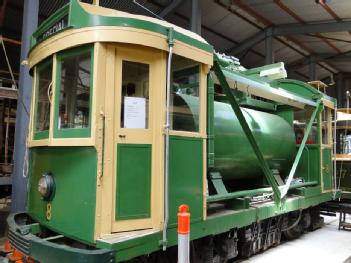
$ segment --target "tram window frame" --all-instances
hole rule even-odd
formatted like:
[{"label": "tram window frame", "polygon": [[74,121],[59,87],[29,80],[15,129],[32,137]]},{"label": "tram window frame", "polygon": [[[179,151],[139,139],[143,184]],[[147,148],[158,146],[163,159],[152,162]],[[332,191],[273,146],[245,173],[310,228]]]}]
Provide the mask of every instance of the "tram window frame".
[{"label": "tram window frame", "polygon": [[[313,107],[307,107],[307,109],[303,109],[295,110],[294,113],[294,122],[293,124],[295,136],[295,141],[297,145],[300,145],[302,141],[306,131],[309,122],[314,109]],[[318,122],[319,117],[318,114],[313,122],[311,130],[306,142],[306,145],[310,146],[313,145],[318,145],[320,140],[319,129],[320,131],[319,127]]]},{"label": "tram window frame", "polygon": [[37,120],[38,111],[37,113],[38,105],[39,88],[40,80],[40,71],[41,71],[48,66],[51,65],[51,84],[46,88],[49,89],[53,82],[54,75],[53,68],[54,60],[53,62],[53,57],[51,57],[46,59],[37,65],[35,71],[35,84],[34,82],[35,92],[34,90],[35,96],[33,110],[34,110],[33,115],[33,122],[32,126],[33,132],[33,139],[36,140],[40,140],[47,139],[49,138],[49,134],[51,121],[51,104],[49,99],[48,98],[49,106],[49,114],[48,125],[48,129],[41,130],[37,130]]},{"label": "tram window frame", "polygon": [[[170,125],[171,131],[177,133],[177,132],[193,134],[197,134],[201,133],[201,123],[202,96],[203,96],[201,78],[202,74],[201,65],[202,64],[197,61],[178,55],[174,55],[172,63],[171,81],[171,85],[172,91],[175,94],[171,94],[170,113]],[[174,105],[176,97],[173,95],[179,93],[173,91],[175,87],[175,83],[174,79],[176,75],[180,75],[177,77],[185,77],[187,74],[190,78],[197,78],[197,82],[189,83],[183,85],[190,87],[187,89],[192,89],[196,90],[198,94],[197,93],[195,97],[199,100],[197,105],[198,111],[196,115],[189,106],[187,109],[192,114],[187,114],[186,118],[192,117],[193,121],[193,126],[186,127],[186,126],[181,127],[183,124],[175,120],[179,112],[175,111],[175,105]],[[179,58],[178,63],[182,64],[179,69],[174,69],[174,58]],[[187,107],[187,104],[184,100],[185,104],[183,106]]]},{"label": "tram window frame", "polygon": [[332,146],[332,109],[327,107],[324,107],[324,109],[321,114],[321,144],[325,146]]},{"label": "tram window frame", "polygon": [[[92,117],[92,104],[93,94],[94,58],[94,46],[90,44],[91,45],[86,45],[64,51],[57,54],[57,60],[56,79],[55,96],[54,113],[54,117],[53,138],[87,138],[91,137]],[[90,77],[89,81],[90,85],[89,96],[89,109],[88,126],[83,128],[59,128],[59,124],[60,118],[59,119],[60,109],[61,79],[62,59],[86,54],[88,53],[90,54]]]}]

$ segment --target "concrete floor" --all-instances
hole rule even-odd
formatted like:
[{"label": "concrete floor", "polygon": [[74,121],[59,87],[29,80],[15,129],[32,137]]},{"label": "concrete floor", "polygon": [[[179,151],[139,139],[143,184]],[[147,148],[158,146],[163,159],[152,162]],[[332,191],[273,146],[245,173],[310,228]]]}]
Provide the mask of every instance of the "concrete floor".
[{"label": "concrete floor", "polygon": [[[334,217],[324,217],[325,225],[320,229],[304,234],[298,239],[291,241],[285,242],[276,247],[270,249],[247,260],[240,262],[251,263],[273,263],[277,262],[288,263],[303,263],[307,262],[330,263],[351,263],[351,231],[343,230],[338,231],[338,218]],[[351,221],[351,217],[349,217],[347,221]]]}]

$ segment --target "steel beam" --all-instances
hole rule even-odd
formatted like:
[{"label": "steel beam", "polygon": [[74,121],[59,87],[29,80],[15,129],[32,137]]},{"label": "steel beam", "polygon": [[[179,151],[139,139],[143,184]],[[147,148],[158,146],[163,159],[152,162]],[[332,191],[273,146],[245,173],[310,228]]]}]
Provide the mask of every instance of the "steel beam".
[{"label": "steel beam", "polygon": [[163,18],[175,11],[177,7],[181,4],[183,0],[173,0],[171,4],[170,4],[166,7],[163,9],[159,15],[159,16]]},{"label": "steel beam", "polygon": [[[15,137],[14,164],[14,169],[12,177],[12,205],[11,210],[14,212],[23,211],[25,207],[27,192],[27,180],[25,176],[24,169],[26,146],[27,131],[29,118],[28,114],[28,110],[30,107],[31,95],[32,79],[29,74],[27,66],[21,64],[20,68],[19,89],[19,100],[17,107]],[[26,59],[30,46],[30,38],[35,29],[37,28],[38,22],[39,0],[29,0],[24,2],[23,16],[22,33],[21,60],[22,61]]]},{"label": "steel beam", "polygon": [[8,176],[4,176],[0,177],[0,186],[9,185],[13,184],[12,183],[12,178]]},{"label": "steel beam", "polygon": [[267,28],[265,31],[265,65],[274,63],[273,60],[273,43],[272,28]]},{"label": "steel beam", "polygon": [[[322,22],[311,24],[300,24],[300,23],[280,25],[276,26],[270,26],[265,29],[266,32],[271,30],[271,36],[278,36],[291,35],[302,34],[321,33],[330,32],[338,32],[347,31],[351,30],[351,21],[339,21],[337,22]],[[240,53],[250,48],[255,45],[264,40],[267,34],[261,31],[241,42],[242,43],[235,47],[229,49],[225,52],[227,53],[235,55]]]},{"label": "steel beam", "polygon": [[2,87],[0,87],[0,98],[15,99],[17,99],[18,95],[18,91],[15,89],[8,88]]},{"label": "steel beam", "polygon": [[229,49],[225,51],[225,53],[235,55],[239,54],[249,49],[253,46],[259,43],[264,40],[266,36],[265,32],[261,31],[260,31],[253,36],[246,39],[240,44],[237,46]]},{"label": "steel beam", "polygon": [[201,35],[201,23],[202,25],[201,18],[201,1],[199,0],[192,0],[191,5],[192,3],[192,13],[190,23],[190,27],[191,31],[192,31],[200,35]]},{"label": "steel beam", "polygon": [[5,13],[7,4],[8,1],[7,0],[3,0],[2,3],[2,5],[0,11],[0,27],[1,29],[3,25],[6,12]]},{"label": "steel beam", "polygon": [[[351,56],[347,56],[345,55],[350,53],[350,51],[348,51],[338,55],[332,54],[322,54],[316,55],[315,54],[314,59],[316,63],[323,62],[350,62],[351,60]],[[310,57],[306,58],[303,58],[295,61],[286,65],[286,69],[287,68],[290,70],[292,70],[298,67],[309,64],[311,60],[310,61]]]},{"label": "steel beam", "polygon": [[344,76],[341,72],[337,74],[336,87],[336,92],[338,108],[342,108],[343,107],[343,103],[344,85]]},{"label": "steel beam", "polygon": [[316,69],[316,58],[315,56],[311,56],[309,59],[309,78],[311,81],[316,80],[317,80]]},{"label": "steel beam", "polygon": [[334,32],[338,32],[349,31],[351,28],[351,21],[341,21],[337,22],[322,22],[310,24],[300,24],[302,23],[294,24],[288,24],[276,26],[274,26],[273,31],[273,35],[276,36],[291,35],[304,34],[319,33]]}]

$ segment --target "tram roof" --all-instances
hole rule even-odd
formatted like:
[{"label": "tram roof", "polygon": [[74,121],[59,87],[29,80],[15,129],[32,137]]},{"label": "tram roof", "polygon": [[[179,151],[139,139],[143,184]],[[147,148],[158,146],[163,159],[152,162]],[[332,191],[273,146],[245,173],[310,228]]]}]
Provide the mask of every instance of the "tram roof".
[{"label": "tram roof", "polygon": [[197,34],[162,20],[142,15],[136,15],[124,12],[93,5],[82,3],[76,0],[71,0],[69,3],[60,9],[40,25],[37,30],[33,33],[31,41],[31,49],[33,49],[36,45],[57,34],[68,29],[77,29],[86,27],[105,26],[111,26],[128,27],[145,30],[163,35],[167,37],[169,34],[170,27],[174,29],[174,40],[179,41],[209,53],[213,53],[213,48],[207,41]]}]

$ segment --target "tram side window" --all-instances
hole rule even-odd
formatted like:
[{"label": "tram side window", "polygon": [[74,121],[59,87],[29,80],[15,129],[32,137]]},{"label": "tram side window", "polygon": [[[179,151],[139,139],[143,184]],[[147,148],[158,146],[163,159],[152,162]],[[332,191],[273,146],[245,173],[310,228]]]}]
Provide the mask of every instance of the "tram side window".
[{"label": "tram side window", "polygon": [[331,126],[331,111],[329,108],[325,108],[322,113],[322,144],[328,145],[331,144],[331,130],[330,132]]},{"label": "tram side window", "polygon": [[74,53],[71,55],[64,55],[61,59],[60,77],[59,104],[59,114],[58,129],[65,129],[88,128],[90,119],[90,101],[91,79],[91,51],[89,50],[78,53]]},{"label": "tram side window", "polygon": [[35,131],[40,132],[49,130],[50,120],[50,103],[48,95],[50,87],[52,83],[52,60],[44,62],[37,67],[37,87],[36,104],[35,127]]},{"label": "tram side window", "polygon": [[200,95],[200,85],[199,80],[200,72],[200,68],[199,64],[189,59],[180,56],[174,55],[172,62],[172,73],[171,106],[170,110],[171,118],[171,129],[178,131],[199,132],[199,127]]}]

